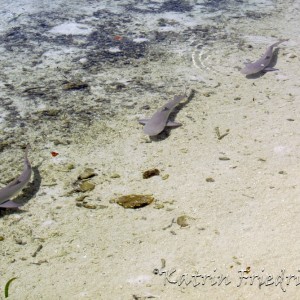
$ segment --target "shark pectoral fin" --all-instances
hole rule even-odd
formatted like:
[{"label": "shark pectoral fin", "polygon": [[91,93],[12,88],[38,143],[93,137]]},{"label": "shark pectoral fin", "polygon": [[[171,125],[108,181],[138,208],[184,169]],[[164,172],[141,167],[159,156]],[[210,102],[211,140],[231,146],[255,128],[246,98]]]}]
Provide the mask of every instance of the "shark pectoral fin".
[{"label": "shark pectoral fin", "polygon": [[0,204],[0,208],[17,208],[23,205],[21,204],[19,204],[10,200],[7,200],[7,201]]},{"label": "shark pectoral fin", "polygon": [[166,125],[166,126],[171,127],[178,127],[182,125],[181,123],[176,122],[172,121],[168,121]]},{"label": "shark pectoral fin", "polygon": [[144,125],[150,120],[148,119],[142,119],[138,121],[140,124]]},{"label": "shark pectoral fin", "polygon": [[272,67],[267,67],[263,69],[263,72],[277,71],[280,70]]}]

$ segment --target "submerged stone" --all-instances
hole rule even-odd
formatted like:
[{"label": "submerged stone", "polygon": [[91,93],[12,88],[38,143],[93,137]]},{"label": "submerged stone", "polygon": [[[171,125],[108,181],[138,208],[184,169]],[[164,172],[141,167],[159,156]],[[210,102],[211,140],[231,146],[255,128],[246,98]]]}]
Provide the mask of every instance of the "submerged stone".
[{"label": "submerged stone", "polygon": [[188,217],[185,215],[181,215],[183,216],[178,217],[176,223],[177,221],[177,224],[181,227],[187,227],[189,225],[188,222]]},{"label": "submerged stone", "polygon": [[121,196],[114,201],[125,208],[138,208],[143,207],[152,203],[154,199],[151,195],[139,195],[133,194],[129,195]]},{"label": "submerged stone", "polygon": [[160,173],[160,171],[159,170],[155,168],[156,169],[151,169],[143,172],[143,179],[146,179],[150,178],[154,176],[158,176]]},{"label": "submerged stone", "polygon": [[86,182],[82,182],[79,187],[80,191],[83,192],[91,191],[95,188],[95,184],[91,183],[92,182],[84,181]]},{"label": "submerged stone", "polygon": [[77,178],[81,180],[90,178],[96,175],[96,174],[92,168],[87,168],[78,176],[79,177]]}]

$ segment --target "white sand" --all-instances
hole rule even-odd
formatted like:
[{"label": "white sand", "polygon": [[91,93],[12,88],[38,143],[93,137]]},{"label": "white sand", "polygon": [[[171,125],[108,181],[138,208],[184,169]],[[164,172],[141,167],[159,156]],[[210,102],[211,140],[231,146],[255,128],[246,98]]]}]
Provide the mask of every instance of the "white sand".
[{"label": "white sand", "polygon": [[[0,289],[2,298],[5,283],[12,277],[18,277],[10,286],[10,299],[286,299],[298,299],[300,286],[299,223],[300,204],[299,167],[300,68],[298,4],[291,2],[289,6],[285,4],[271,15],[256,20],[242,19],[228,19],[225,31],[230,32],[228,39],[211,41],[201,49],[195,49],[201,40],[176,41],[168,45],[153,45],[149,55],[127,67],[109,64],[94,72],[81,68],[80,62],[71,60],[80,52],[84,63],[88,48],[64,54],[62,45],[48,46],[47,64],[43,60],[31,73],[30,61],[41,58],[19,53],[14,64],[9,62],[14,53],[6,53],[7,65],[3,62],[2,84],[9,83],[15,86],[13,97],[14,105],[25,114],[29,112],[36,121],[22,128],[6,128],[4,120],[0,124],[1,133],[11,142],[15,134],[19,140],[1,153],[1,183],[16,176],[22,167],[20,145],[29,140],[32,145],[30,159],[40,172],[41,184],[38,191],[24,206],[20,212],[0,217],[1,235]],[[149,116],[176,94],[183,93],[186,87],[188,92],[195,89],[195,97],[178,111],[176,118],[183,126],[162,135],[161,139],[149,142],[137,120]],[[276,67],[280,70],[254,79],[244,78],[235,67],[241,67],[244,60],[258,58],[269,44],[280,38],[290,38],[288,42],[280,45]],[[98,174],[90,180],[97,186],[85,199],[89,204],[97,205],[95,210],[77,206],[75,200],[81,193],[68,194],[80,173],[89,166]],[[109,200],[126,194],[152,194],[157,202],[140,209],[125,209]],[[47,94],[57,91],[58,100],[43,100],[43,106],[22,94],[28,86],[39,86],[39,90]],[[91,90],[64,92],[59,88],[66,78],[87,81]],[[183,274],[190,278],[198,273],[207,276],[227,276],[229,284],[213,284],[214,280],[197,277],[199,285],[180,283]],[[54,121],[32,113],[47,108],[61,108],[66,113]],[[143,180],[141,173],[152,168],[158,168],[162,175]],[[250,278],[239,281],[240,270],[247,270],[244,276],[263,276],[261,289],[257,278],[251,283]],[[186,215],[188,227],[180,227],[176,222],[177,218]],[[84,119],[86,111],[96,112],[92,124]],[[216,126],[222,134],[229,132],[222,140],[217,139]],[[252,50],[237,44],[242,40],[252,45]],[[96,5],[84,9],[88,19]],[[112,82],[127,83],[117,91]],[[135,38],[140,38],[146,26],[142,25]],[[9,91],[3,90],[1,97],[9,98]],[[287,285],[290,274],[298,277]],[[150,39],[154,33],[149,31],[144,37]],[[68,115],[72,108],[81,113]],[[283,268],[285,278],[280,284],[280,278]],[[274,280],[265,281],[267,275],[272,275]],[[56,151],[60,155],[52,157],[50,151]],[[44,247],[32,257],[39,245]],[[123,35],[119,27],[114,35]],[[68,171],[67,166],[72,163],[75,168]],[[167,55],[159,56],[159,52],[168,51]],[[149,111],[141,108],[145,105],[150,105]],[[159,269],[160,275],[153,274],[154,269]],[[215,182],[207,182],[207,178],[213,178]],[[150,24],[151,15],[146,15]],[[137,83],[139,77],[143,85]],[[167,279],[164,272],[169,272]]]}]

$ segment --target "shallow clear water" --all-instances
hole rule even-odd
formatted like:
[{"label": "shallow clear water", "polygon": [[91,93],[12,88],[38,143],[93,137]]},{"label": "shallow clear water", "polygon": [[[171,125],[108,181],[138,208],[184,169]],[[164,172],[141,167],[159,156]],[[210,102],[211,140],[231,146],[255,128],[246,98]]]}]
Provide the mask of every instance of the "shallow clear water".
[{"label": "shallow clear water", "polygon": [[[32,147],[28,155],[34,169],[31,184],[14,199],[24,205],[20,211],[1,211],[0,220],[0,293],[5,282],[14,276],[19,278],[12,283],[11,294],[17,299],[144,299],[152,297],[163,299],[243,299],[259,297],[269,299],[278,297],[278,289],[255,289],[249,284],[242,290],[232,284],[221,290],[206,284],[200,292],[190,286],[164,285],[163,278],[152,273],[154,269],[175,268],[180,272],[191,272],[198,268],[207,275],[217,269],[237,281],[239,269],[249,267],[256,273],[264,269],[275,274],[285,267],[291,274],[299,264],[297,243],[289,247],[289,258],[285,252],[291,240],[298,240],[299,150],[299,28],[298,23],[299,3],[295,1],[74,1],[16,1],[9,3],[0,0],[0,182],[3,187],[22,171],[22,146],[30,143]],[[183,124],[178,128],[164,131],[155,138],[146,137],[138,120],[148,118],[176,95],[185,94],[189,97],[174,109],[172,119]],[[280,70],[247,78],[239,72],[246,61],[259,59],[269,45],[280,39],[290,39],[275,50],[275,66]],[[152,195],[156,200],[149,205],[135,210],[122,208],[114,201],[117,197],[131,194]],[[154,168],[159,170],[159,175],[144,180],[143,173]],[[297,299],[297,286],[290,287],[290,299]],[[87,192],[81,187],[84,181],[93,186]],[[79,176],[87,173],[93,174],[84,180]]]},{"label": "shallow clear water", "polygon": [[[187,60],[192,59],[194,66],[199,68],[199,77],[223,75],[234,75],[244,56],[243,48],[249,40],[238,28],[240,23],[249,21],[254,23],[279,10],[276,1],[193,1],[104,1],[100,4],[91,2],[87,5],[77,2],[68,5],[62,1],[56,1],[48,5],[32,1],[22,1],[12,4],[3,4],[1,11],[1,31],[2,78],[1,82],[2,112],[1,127],[5,132],[18,131],[13,135],[24,136],[25,129],[36,131],[38,126],[44,134],[51,134],[52,129],[57,132],[57,128],[43,128],[50,126],[49,121],[61,122],[64,117],[69,118],[72,126],[81,126],[122,110],[120,103],[124,93],[134,97],[132,90],[148,93],[162,93],[151,81],[146,87],[130,74],[126,79],[125,72],[133,72],[143,73],[139,68],[148,64],[151,71],[152,64],[177,56]],[[78,81],[88,80],[88,88],[77,91],[63,91],[64,83]],[[55,116],[44,116],[49,109],[56,109]],[[172,78],[164,77],[161,84],[167,85]],[[118,92],[122,85],[126,87],[121,96]],[[266,36],[261,41],[268,43],[271,37]],[[100,104],[105,111],[99,111]],[[97,99],[101,96],[107,100]],[[43,118],[39,118],[39,114],[43,114]],[[163,67],[160,72],[165,73]]]}]

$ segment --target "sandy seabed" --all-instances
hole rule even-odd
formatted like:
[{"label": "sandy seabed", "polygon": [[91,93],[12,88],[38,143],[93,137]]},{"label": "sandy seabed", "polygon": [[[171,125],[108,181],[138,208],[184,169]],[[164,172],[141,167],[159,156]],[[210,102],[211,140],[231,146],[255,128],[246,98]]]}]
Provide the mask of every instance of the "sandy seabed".
[{"label": "sandy seabed", "polygon": [[[32,181],[15,200],[24,204],[19,211],[2,211],[0,219],[0,294],[4,299],[4,286],[9,279],[16,277],[9,287],[9,299],[299,299],[300,279],[299,222],[300,124],[300,50],[299,1],[283,1],[246,5],[241,2],[225,1],[210,6],[203,1],[128,1],[75,1],[71,4],[56,0],[48,5],[36,1],[16,1],[10,5],[2,1],[0,35],[1,68],[0,81],[0,143],[1,183],[3,187],[22,170],[22,146],[29,142],[32,148],[29,154],[33,167]],[[173,117],[183,126],[161,133],[156,139],[145,136],[138,120],[149,116],[174,96],[186,92],[189,97],[178,106]],[[277,71],[246,79],[239,71],[246,59],[254,60],[264,53],[266,47],[280,39],[288,39],[275,52]],[[155,202],[138,209],[125,209],[113,201],[117,197],[131,194],[153,195]],[[143,172],[155,168],[160,171],[160,175],[143,180]],[[77,178],[87,169],[95,176],[83,180]],[[83,191],[82,182],[91,183],[89,191]]]}]

